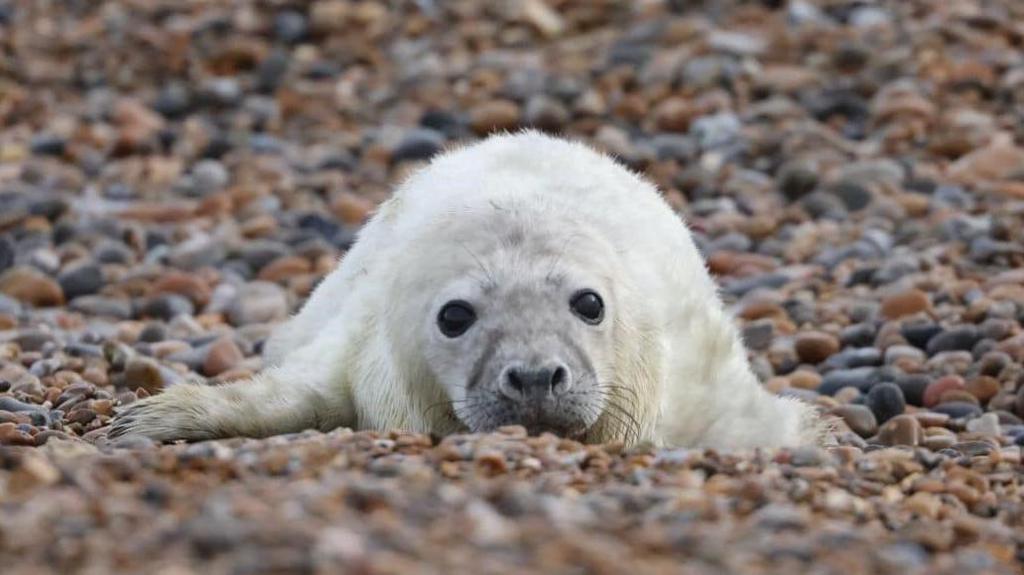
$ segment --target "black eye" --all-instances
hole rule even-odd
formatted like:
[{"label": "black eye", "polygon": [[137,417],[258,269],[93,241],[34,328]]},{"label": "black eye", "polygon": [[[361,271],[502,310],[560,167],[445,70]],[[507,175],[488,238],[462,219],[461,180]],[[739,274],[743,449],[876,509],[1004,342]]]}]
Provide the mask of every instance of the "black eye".
[{"label": "black eye", "polygon": [[440,331],[446,336],[450,338],[454,338],[463,334],[475,322],[476,318],[475,312],[469,303],[459,300],[455,300],[445,304],[439,312],[437,320]]},{"label": "black eye", "polygon": [[604,305],[600,296],[595,292],[591,290],[582,290],[574,295],[570,302],[571,309],[576,315],[586,322],[593,325],[597,325],[603,320],[604,312]]}]

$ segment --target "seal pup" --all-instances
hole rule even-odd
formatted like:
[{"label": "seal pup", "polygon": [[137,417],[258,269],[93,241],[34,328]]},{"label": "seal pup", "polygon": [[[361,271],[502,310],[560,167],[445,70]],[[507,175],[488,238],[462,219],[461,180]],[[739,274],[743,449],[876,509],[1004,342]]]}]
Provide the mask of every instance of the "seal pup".
[{"label": "seal pup", "polygon": [[279,328],[265,346],[266,369],[252,379],[218,386],[179,385],[128,406],[115,417],[109,435],[141,434],[157,440],[198,440],[234,436],[262,437],[314,428],[397,429],[438,434],[485,431],[515,423],[534,433],[548,431],[590,442],[620,441],[717,448],[744,448],[815,443],[822,430],[812,406],[766,392],[752,373],[740,338],[684,222],[664,201],[655,187],[609,158],[581,144],[531,132],[495,136],[439,156],[404,182],[371,218],[337,268],[321,282],[299,313]]}]

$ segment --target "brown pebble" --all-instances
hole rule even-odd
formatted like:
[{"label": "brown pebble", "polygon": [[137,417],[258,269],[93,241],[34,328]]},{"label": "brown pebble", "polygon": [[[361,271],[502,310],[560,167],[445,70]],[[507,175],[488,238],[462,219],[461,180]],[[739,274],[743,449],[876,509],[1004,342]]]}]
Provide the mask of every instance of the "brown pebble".
[{"label": "brown pebble", "polygon": [[939,400],[939,404],[950,402],[961,402],[979,405],[979,400],[965,389],[951,389],[942,393]]},{"label": "brown pebble", "polygon": [[978,400],[982,404],[988,403],[1000,390],[1000,386],[999,381],[992,377],[988,376],[978,376],[967,382],[966,390]]},{"label": "brown pebble", "polygon": [[333,215],[343,222],[350,225],[362,225],[369,216],[373,208],[373,203],[366,199],[350,192],[341,192],[333,198],[330,205],[330,209]]},{"label": "brown pebble", "polygon": [[922,428],[917,419],[908,414],[902,414],[894,417],[885,423],[880,429],[877,437],[879,442],[885,445],[901,445],[916,446],[920,444],[923,435]]},{"label": "brown pebble", "polygon": [[28,266],[19,266],[9,269],[0,276],[0,292],[34,307],[45,307],[62,305],[65,301],[63,292],[59,284],[52,278]]},{"label": "brown pebble", "polygon": [[792,387],[810,390],[815,390],[820,387],[822,380],[822,376],[816,372],[804,369],[800,369],[789,375],[789,382]]},{"label": "brown pebble", "polygon": [[311,271],[312,265],[308,259],[298,256],[282,256],[269,263],[261,269],[258,275],[258,279],[280,283],[298,275],[305,274]]},{"label": "brown pebble", "polygon": [[698,112],[695,108],[688,100],[678,97],[671,97],[664,100],[657,105],[654,110],[654,116],[656,124],[660,130],[671,132],[686,132],[689,128],[691,122]]},{"label": "brown pebble", "polygon": [[832,413],[842,418],[852,431],[865,438],[874,435],[878,429],[877,421],[871,410],[865,406],[854,404],[848,404],[846,405],[841,405],[832,410]]},{"label": "brown pebble", "polygon": [[940,378],[928,385],[923,395],[923,402],[925,407],[932,407],[940,403],[943,394],[948,391],[956,389],[965,389],[965,384],[963,378],[955,375],[948,375]]},{"label": "brown pebble", "polygon": [[18,428],[16,424],[11,422],[0,423],[0,445],[24,445],[28,446],[35,445],[35,439],[28,433]]},{"label": "brown pebble", "polygon": [[883,299],[881,306],[881,312],[883,316],[889,319],[894,319],[930,310],[931,304],[928,294],[918,289],[911,289],[890,296]]},{"label": "brown pebble", "polygon": [[206,357],[203,364],[203,373],[211,377],[216,376],[232,368],[244,359],[244,355],[232,339],[225,337],[218,340],[210,346]]},{"label": "brown pebble", "polygon": [[520,120],[520,112],[519,107],[515,102],[500,99],[487,102],[474,107],[469,111],[470,125],[474,132],[481,135],[496,131],[511,130],[519,126]]},{"label": "brown pebble", "polygon": [[171,293],[180,295],[187,298],[200,308],[207,304],[211,295],[211,289],[199,276],[176,271],[172,271],[159,278],[152,286],[149,293],[150,296]]},{"label": "brown pebble", "polygon": [[794,345],[796,353],[802,362],[813,364],[818,364],[839,351],[840,345],[839,339],[828,333],[817,331],[808,331],[797,334]]}]

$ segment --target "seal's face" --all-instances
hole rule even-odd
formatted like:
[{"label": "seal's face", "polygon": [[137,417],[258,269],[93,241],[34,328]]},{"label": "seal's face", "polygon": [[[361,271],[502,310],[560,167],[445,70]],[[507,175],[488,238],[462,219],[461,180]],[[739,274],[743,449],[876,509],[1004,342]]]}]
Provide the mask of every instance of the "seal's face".
[{"label": "seal's face", "polygon": [[466,255],[462,266],[452,265],[451,281],[435,295],[426,326],[425,357],[432,371],[447,393],[453,414],[471,431],[488,431],[504,425],[519,424],[533,434],[549,431],[568,437],[582,437],[605,411],[616,388],[612,381],[614,290],[600,264],[601,256],[595,246],[577,243],[568,237],[556,242],[521,231],[492,245],[476,242],[474,251],[467,243],[458,252]]}]

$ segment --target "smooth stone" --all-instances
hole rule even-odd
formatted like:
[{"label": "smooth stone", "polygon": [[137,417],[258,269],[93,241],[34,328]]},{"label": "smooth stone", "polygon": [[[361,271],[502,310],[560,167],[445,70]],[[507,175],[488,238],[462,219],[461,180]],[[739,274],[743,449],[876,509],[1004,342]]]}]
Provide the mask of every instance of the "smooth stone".
[{"label": "smooth stone", "polygon": [[519,107],[513,100],[491,100],[475,106],[469,112],[469,123],[472,130],[479,135],[484,135],[496,131],[512,130],[518,127],[521,120]]},{"label": "smooth stone", "polygon": [[794,347],[797,354],[801,361],[812,364],[817,364],[825,360],[840,350],[840,342],[836,337],[828,333],[817,331],[809,331],[797,334],[794,343]]},{"label": "smooth stone", "polygon": [[942,352],[951,351],[970,351],[980,338],[977,327],[970,325],[963,325],[947,329],[937,334],[929,340],[926,349],[927,353],[932,356]]},{"label": "smooth stone", "polygon": [[167,387],[180,383],[182,378],[172,370],[151,359],[139,356],[135,356],[127,361],[123,375],[124,385],[132,390],[142,388],[151,394],[158,392]]},{"label": "smooth stone", "polygon": [[883,316],[889,319],[897,319],[905,316],[927,311],[931,308],[931,302],[927,293],[917,289],[913,289],[891,295],[883,299],[881,306],[881,311]]},{"label": "smooth stone", "polygon": [[954,443],[951,447],[969,457],[989,455],[995,448],[995,446],[987,441],[975,440]]},{"label": "smooth stone", "polygon": [[202,370],[205,376],[214,377],[234,367],[244,359],[244,355],[231,338],[226,337],[218,340],[208,347],[207,353],[202,366]]},{"label": "smooth stone", "polygon": [[16,250],[14,242],[11,238],[6,235],[0,235],[0,273],[4,272],[14,264],[16,257]]},{"label": "smooth stone", "polygon": [[938,404],[931,408],[934,412],[948,414],[951,418],[956,419],[971,417],[975,417],[983,413],[982,408],[976,404],[960,401],[953,401]]},{"label": "smooth stone", "polygon": [[171,248],[167,256],[168,261],[171,266],[187,270],[194,270],[206,266],[212,266],[223,260],[226,254],[226,249],[223,241],[204,235],[198,235]]},{"label": "smooth stone", "polygon": [[862,391],[866,391],[874,384],[878,382],[878,369],[870,366],[850,369],[834,370],[827,373],[823,376],[821,385],[818,389],[818,392],[824,395],[835,395],[837,391],[845,387],[852,387]]},{"label": "smooth stone", "polygon": [[874,326],[869,323],[858,323],[845,327],[840,333],[839,338],[843,347],[866,347],[871,346],[874,342],[877,332]]},{"label": "smooth stone", "polygon": [[68,303],[68,309],[84,314],[103,317],[108,317],[119,320],[126,320],[132,317],[133,310],[131,301],[124,299],[98,295],[88,295],[76,297]]},{"label": "smooth stone", "polygon": [[406,161],[425,161],[442,151],[446,138],[443,133],[429,128],[419,128],[408,131],[391,153],[391,161],[395,163]]},{"label": "smooth stone", "polygon": [[60,136],[51,134],[40,134],[33,137],[30,142],[30,151],[36,155],[62,156],[65,152],[67,143],[66,139]]},{"label": "smooth stone", "polygon": [[877,348],[871,347],[864,347],[862,348],[852,348],[846,349],[830,357],[826,360],[824,365],[829,368],[838,369],[846,369],[870,366],[877,366],[882,364],[882,354]]},{"label": "smooth stone", "polygon": [[715,150],[734,146],[742,142],[742,125],[738,117],[731,113],[721,113],[699,118],[692,123],[689,132],[702,150]]},{"label": "smooth stone", "polygon": [[884,355],[884,364],[891,365],[901,361],[911,361],[917,363],[924,363],[927,359],[926,354],[921,350],[915,347],[907,345],[894,345],[887,348]]},{"label": "smooth stone", "polygon": [[274,283],[263,281],[254,281],[240,287],[235,297],[228,305],[226,311],[227,318],[232,325],[239,326],[255,323],[264,323],[282,320],[287,318],[289,311],[288,298],[283,289]]},{"label": "smooth stone", "polygon": [[190,172],[191,188],[195,195],[201,196],[205,196],[218,191],[226,187],[230,181],[230,175],[228,171],[221,162],[211,159],[205,159],[196,163]]},{"label": "smooth stone", "polygon": [[872,386],[865,397],[865,404],[873,413],[879,423],[884,423],[894,417],[903,413],[906,405],[901,389],[896,384],[888,382],[884,382]]},{"label": "smooth stone", "polygon": [[774,337],[774,322],[768,318],[747,323],[743,328],[742,335],[744,344],[750,349],[757,351],[766,350],[771,344]]},{"label": "smooth stone", "polygon": [[66,300],[62,289],[58,282],[33,268],[26,266],[17,266],[9,269],[0,276],[0,292],[17,300],[35,307],[47,307],[63,305]]},{"label": "smooth stone", "polygon": [[931,383],[931,379],[927,375],[912,374],[899,376],[896,381],[902,392],[906,403],[915,406],[924,406],[924,394]]},{"label": "smooth stone", "polygon": [[942,332],[942,328],[939,324],[928,322],[913,322],[902,325],[900,332],[901,334],[911,345],[923,350],[926,348],[929,341],[938,334]]},{"label": "smooth stone", "polygon": [[983,404],[987,403],[998,394],[1001,389],[999,381],[993,377],[981,375],[969,380],[966,385],[966,391],[976,398],[979,402]]},{"label": "smooth stone", "polygon": [[965,427],[968,432],[977,433],[989,436],[996,437],[1000,436],[1002,432],[998,415],[994,413],[984,413],[979,417],[972,419],[967,422]]},{"label": "smooth stone", "polygon": [[940,378],[931,383],[925,391],[922,399],[924,407],[932,407],[938,404],[943,394],[950,390],[961,389],[965,389],[966,386],[963,378],[953,375],[948,375]]},{"label": "smooth stone", "polygon": [[832,413],[842,418],[850,428],[854,432],[860,436],[866,438],[875,434],[878,429],[878,423],[874,413],[864,405],[850,404],[841,405],[833,409]]},{"label": "smooth stone", "polygon": [[167,321],[179,315],[192,315],[195,310],[193,303],[187,298],[181,295],[173,293],[168,293],[146,298],[140,306],[138,315],[142,318],[152,318]]},{"label": "smooth stone", "polygon": [[848,179],[839,181],[829,189],[829,192],[835,196],[840,200],[847,210],[855,212],[862,210],[868,206],[873,200],[873,195],[870,189],[858,181]]},{"label": "smooth stone", "polygon": [[884,445],[894,446],[899,445],[916,446],[921,443],[923,436],[923,430],[917,419],[909,415],[904,414],[895,416],[880,427],[877,438],[880,443]]},{"label": "smooth stone", "polygon": [[95,294],[105,285],[103,274],[99,266],[91,261],[82,261],[70,265],[57,276],[57,280],[61,287],[66,298],[71,299],[79,296]]}]

